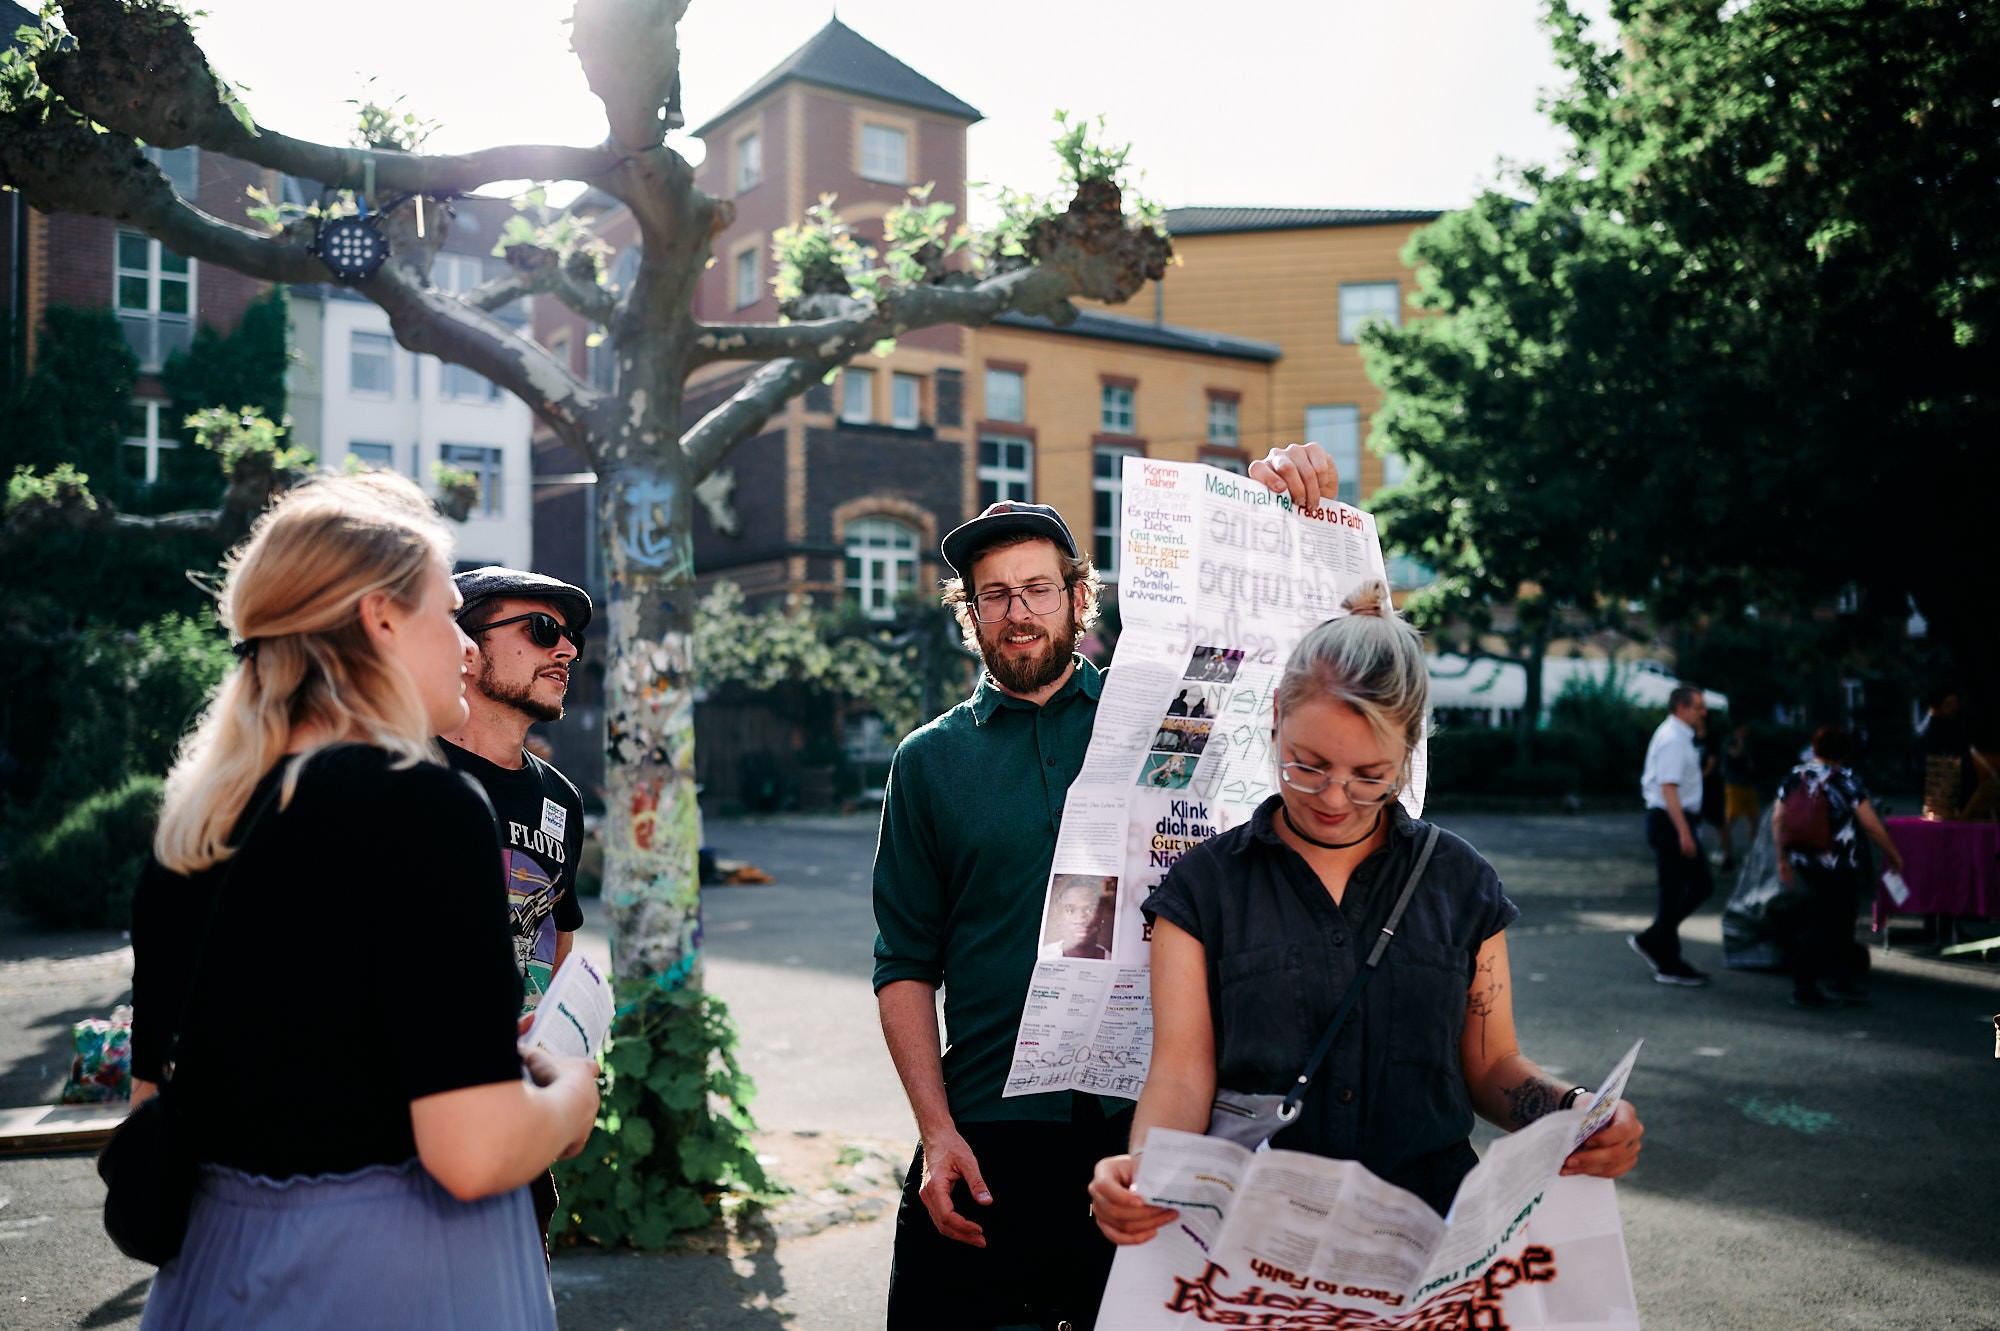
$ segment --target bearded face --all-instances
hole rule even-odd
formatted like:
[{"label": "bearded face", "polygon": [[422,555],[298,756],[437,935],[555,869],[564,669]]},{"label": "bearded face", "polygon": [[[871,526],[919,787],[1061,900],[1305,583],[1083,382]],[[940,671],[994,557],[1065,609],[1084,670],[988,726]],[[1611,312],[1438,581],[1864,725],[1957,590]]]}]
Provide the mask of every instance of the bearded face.
[{"label": "bearded face", "polygon": [[[978,644],[985,667],[1004,692],[1029,698],[1059,683],[1071,667],[1076,637],[1077,616],[1074,590],[1066,587],[1059,607],[1041,615],[1030,611],[1023,596],[1017,595],[1010,599],[1004,619],[976,624]],[[976,594],[1046,584],[1065,585],[1056,549],[1049,541],[1037,540],[997,549],[975,559],[971,583]]]}]

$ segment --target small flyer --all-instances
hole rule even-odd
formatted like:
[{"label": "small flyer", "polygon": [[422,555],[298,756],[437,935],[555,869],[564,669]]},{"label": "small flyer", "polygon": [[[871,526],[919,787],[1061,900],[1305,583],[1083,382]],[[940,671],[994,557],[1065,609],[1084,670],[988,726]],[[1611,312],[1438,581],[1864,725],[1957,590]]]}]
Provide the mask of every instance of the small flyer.
[{"label": "small flyer", "polygon": [[532,1025],[520,1041],[521,1049],[542,1049],[552,1054],[569,1057],[595,1057],[608,1032],[615,1011],[611,987],[597,966],[578,952],[573,950],[558,968],[535,1011]]}]

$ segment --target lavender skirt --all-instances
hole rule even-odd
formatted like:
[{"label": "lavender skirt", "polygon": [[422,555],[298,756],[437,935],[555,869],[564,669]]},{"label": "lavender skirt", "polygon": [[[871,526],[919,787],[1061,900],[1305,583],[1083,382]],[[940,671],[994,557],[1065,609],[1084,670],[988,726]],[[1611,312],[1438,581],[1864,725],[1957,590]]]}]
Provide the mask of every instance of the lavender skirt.
[{"label": "lavender skirt", "polygon": [[419,1327],[447,1331],[529,1328],[552,1331],[556,1325],[544,1254],[527,1188],[466,1204],[453,1199],[414,1159],[399,1166],[376,1165],[348,1174],[273,1180],[218,1166],[204,1166],[182,1255],[159,1270],[144,1309],[142,1331],[205,1327],[312,1329]]}]

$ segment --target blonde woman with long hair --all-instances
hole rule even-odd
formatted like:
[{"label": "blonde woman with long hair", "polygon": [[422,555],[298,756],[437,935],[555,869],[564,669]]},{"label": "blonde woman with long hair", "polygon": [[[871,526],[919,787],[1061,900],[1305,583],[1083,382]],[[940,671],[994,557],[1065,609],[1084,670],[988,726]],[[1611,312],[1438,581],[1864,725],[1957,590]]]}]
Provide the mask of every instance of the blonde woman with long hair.
[{"label": "blonde woman with long hair", "polygon": [[185,1244],[154,1281],[142,1325],[554,1327],[553,1304],[526,1183],[587,1140],[598,1103],[592,1061],[520,1055],[515,1045],[520,998],[492,810],[476,786],[444,765],[431,737],[462,725],[470,643],[457,628],[448,532],[413,484],[379,474],[320,480],[289,493],[262,517],[227,571],[220,608],[239,655],[170,772],[154,853],[134,900],[135,1104],[153,1092],[171,1056],[173,1122],[203,1167]]},{"label": "blonde woman with long hair", "polygon": [[[1116,1244],[1143,1243],[1178,1214],[1135,1193],[1136,1153],[1156,1125],[1197,1133],[1209,1128],[1218,1088],[1254,1097],[1288,1093],[1365,972],[1364,960],[1387,929],[1377,983],[1361,991],[1290,1120],[1269,1138],[1271,1146],[1356,1161],[1444,1213],[1477,1158],[1468,1140],[1475,1113],[1510,1131],[1575,1102],[1584,1092],[1550,1076],[1523,1055],[1515,1035],[1505,929],[1518,915],[1493,868],[1466,842],[1414,818],[1397,802],[1426,723],[1428,676],[1420,636],[1393,610],[1386,587],[1374,582],[1348,601],[1349,614],[1317,626],[1293,650],[1274,695],[1277,788],[1249,822],[1204,842],[1179,860],[1142,908],[1152,923],[1154,1041],[1150,1071],[1136,1109],[1129,1153],[1100,1161],[1089,1190],[1098,1227]],[[1612,1120],[1564,1163],[1564,1172],[1617,1177],[1636,1162],[1643,1129],[1629,1101],[1621,1101]],[[1405,911],[1396,918],[1397,900],[1413,882]]]}]

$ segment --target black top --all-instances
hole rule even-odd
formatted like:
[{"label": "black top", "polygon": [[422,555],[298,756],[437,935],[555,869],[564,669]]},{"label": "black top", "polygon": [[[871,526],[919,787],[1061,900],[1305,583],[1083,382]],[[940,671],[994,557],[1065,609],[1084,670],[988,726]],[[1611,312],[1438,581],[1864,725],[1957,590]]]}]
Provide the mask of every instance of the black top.
[{"label": "black top", "polygon": [[451,766],[478,781],[493,805],[502,842],[502,876],[508,900],[517,966],[523,977],[527,1006],[532,1007],[548,986],[554,964],[557,932],[576,932],[584,922],[574,883],[585,828],[580,792],[559,770],[524,750],[524,767],[507,769],[441,739],[440,744]]},{"label": "black top", "polygon": [[[1458,1053],[1478,949],[1519,915],[1490,865],[1463,839],[1441,830],[1436,850],[1374,977],[1304,1097],[1299,1120],[1272,1138],[1271,1146],[1356,1161],[1443,1211],[1477,1158],[1467,1141],[1474,1116]],[[1247,1094],[1288,1091],[1362,965],[1410,872],[1426,826],[1393,803],[1388,841],[1355,868],[1339,906],[1301,856],[1281,840],[1272,824],[1281,800],[1273,795],[1249,822],[1202,843],[1183,855],[1143,906],[1148,917],[1169,920],[1204,944],[1220,1086]]]},{"label": "black top", "polygon": [[[416,1154],[408,1104],[430,1094],[520,1077],[515,1037],[520,992],[504,899],[495,889],[500,855],[490,807],[474,783],[442,766],[423,764],[397,771],[384,750],[347,744],[323,751],[307,763],[288,808],[271,805],[233,859],[186,879],[150,862],[139,883],[134,905],[134,1074],[158,1082],[168,1034],[179,1014],[211,901],[229,863],[234,864],[203,958],[172,1089],[197,1157],[277,1179],[405,1162]],[[282,773],[282,763],[267,776],[250,808]]]}]

